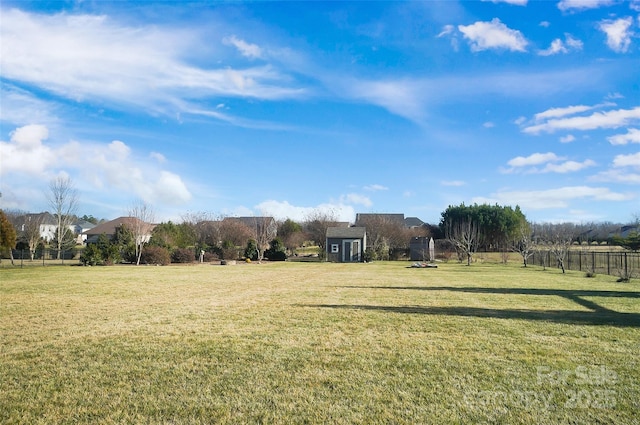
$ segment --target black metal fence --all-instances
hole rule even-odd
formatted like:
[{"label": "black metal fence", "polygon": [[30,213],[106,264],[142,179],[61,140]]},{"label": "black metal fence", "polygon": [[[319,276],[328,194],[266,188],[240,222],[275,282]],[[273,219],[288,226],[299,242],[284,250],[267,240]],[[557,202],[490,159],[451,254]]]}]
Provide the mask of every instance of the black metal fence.
[{"label": "black metal fence", "polygon": [[[44,265],[58,262],[62,263],[75,262],[79,261],[80,250],[76,249],[66,250],[62,250],[59,254],[56,248],[37,248],[32,256],[29,250],[14,250],[12,251],[14,262],[18,264],[31,263],[40,263]],[[3,258],[4,262],[9,258]]]},{"label": "black metal fence", "polygon": [[[640,277],[640,252],[618,251],[611,252],[581,251],[568,251],[565,258],[565,269],[570,270],[583,271],[598,274],[604,274],[622,277]],[[560,267],[554,254],[550,251],[543,251],[541,252],[535,252],[528,262],[531,264],[546,267]]]}]

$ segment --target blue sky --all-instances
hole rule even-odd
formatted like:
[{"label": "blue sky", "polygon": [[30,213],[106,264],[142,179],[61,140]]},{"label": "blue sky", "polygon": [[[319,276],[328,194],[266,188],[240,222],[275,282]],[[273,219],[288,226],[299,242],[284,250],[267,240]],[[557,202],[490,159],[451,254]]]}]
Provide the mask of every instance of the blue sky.
[{"label": "blue sky", "polygon": [[640,209],[640,1],[588,0],[537,1],[313,2],[195,2],[3,1],[1,5],[0,184],[2,207],[36,212],[47,209],[45,195],[51,178],[69,175],[80,192],[80,213],[110,219],[121,216],[140,198],[154,207],[157,220],[178,220],[186,213],[206,212],[227,215],[265,215],[302,220],[313,210],[332,211],[345,221],[353,221],[356,212],[400,212],[436,224],[447,205],[485,203],[520,206],[530,221],[630,222]]}]

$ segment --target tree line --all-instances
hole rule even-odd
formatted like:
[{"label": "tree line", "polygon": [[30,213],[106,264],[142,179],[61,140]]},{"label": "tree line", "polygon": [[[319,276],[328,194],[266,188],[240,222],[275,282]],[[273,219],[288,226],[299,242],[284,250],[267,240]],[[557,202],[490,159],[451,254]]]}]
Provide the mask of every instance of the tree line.
[{"label": "tree line", "polygon": [[[133,225],[119,229],[110,238],[104,237],[84,250],[83,261],[89,264],[112,264],[120,261],[162,263],[200,260],[245,258],[253,260],[286,258],[305,246],[317,246],[320,258],[324,255],[327,228],[342,225],[334,212],[315,210],[308,214],[302,222],[287,219],[277,223],[277,233],[270,232],[265,222],[257,221],[251,225],[238,219],[204,212],[184,214],[181,223],[166,222],[150,226],[154,218],[151,206],[139,201],[127,213],[137,219]],[[368,242],[366,257],[371,260],[384,260],[402,257],[408,250],[411,239],[417,237],[431,237],[445,241],[445,248],[455,252],[460,260],[471,264],[475,253],[481,251],[516,252],[522,256],[524,267],[535,250],[545,249],[552,252],[563,269],[563,258],[572,244],[615,244],[634,251],[640,250],[640,237],[638,233],[639,216],[635,216],[635,228],[625,236],[615,235],[623,226],[612,223],[531,223],[519,207],[482,204],[467,205],[463,204],[446,208],[437,225],[428,224],[415,228],[406,228],[402,221],[394,220],[391,214],[366,214],[357,225],[366,227]],[[56,220],[55,234],[50,244],[58,253],[75,245],[75,238],[68,226],[77,218],[78,194],[69,178],[58,178],[51,181],[48,195],[49,205]],[[28,249],[32,257],[37,246],[43,244],[38,223],[25,223],[18,232],[11,222],[17,213],[0,211],[2,220],[0,237],[1,249],[10,251],[18,246]],[[94,217],[85,215],[80,218],[97,223]]]}]

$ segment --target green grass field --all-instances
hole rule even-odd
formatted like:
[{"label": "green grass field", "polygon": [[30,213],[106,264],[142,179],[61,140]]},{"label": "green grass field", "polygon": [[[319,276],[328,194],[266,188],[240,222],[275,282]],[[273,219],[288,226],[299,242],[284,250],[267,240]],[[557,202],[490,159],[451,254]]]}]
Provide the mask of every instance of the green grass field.
[{"label": "green grass field", "polygon": [[181,424],[237,423],[439,423],[554,423],[638,424],[640,409],[640,286],[636,280],[622,285],[607,275],[589,279],[581,273],[490,264],[444,264],[436,269],[413,269],[399,262],[367,264],[289,263],[152,267],[37,267],[0,269],[0,423],[48,424],[57,423],[146,423]]}]

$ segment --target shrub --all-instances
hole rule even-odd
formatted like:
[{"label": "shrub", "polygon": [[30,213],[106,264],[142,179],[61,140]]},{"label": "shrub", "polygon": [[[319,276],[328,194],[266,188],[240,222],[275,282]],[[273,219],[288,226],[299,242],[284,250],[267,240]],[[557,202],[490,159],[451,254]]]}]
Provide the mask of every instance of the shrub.
[{"label": "shrub", "polygon": [[375,251],[370,247],[369,247],[365,250],[363,258],[364,262],[371,262],[375,260]]},{"label": "shrub", "polygon": [[170,252],[165,248],[154,246],[146,246],[143,250],[141,256],[140,262],[144,264],[169,265],[171,261]]},{"label": "shrub", "polygon": [[264,254],[265,258],[272,261],[285,261],[287,258],[286,252],[286,248],[280,239],[277,238],[271,241],[269,249],[266,250]]},{"label": "shrub", "polygon": [[203,259],[204,262],[210,262],[219,259],[219,255],[215,253],[209,252],[205,252]]},{"label": "shrub", "polygon": [[247,243],[247,245],[244,252],[244,255],[246,259],[255,260],[253,261],[258,260],[258,256],[259,254],[257,246],[257,242],[253,239],[249,239]]},{"label": "shrub", "polygon": [[102,262],[102,256],[100,251],[95,244],[88,244],[81,255],[80,260],[85,266],[89,265],[94,266]]},{"label": "shrub", "polygon": [[171,259],[173,263],[191,263],[195,261],[195,255],[192,249],[184,248],[177,248],[172,254]]}]

